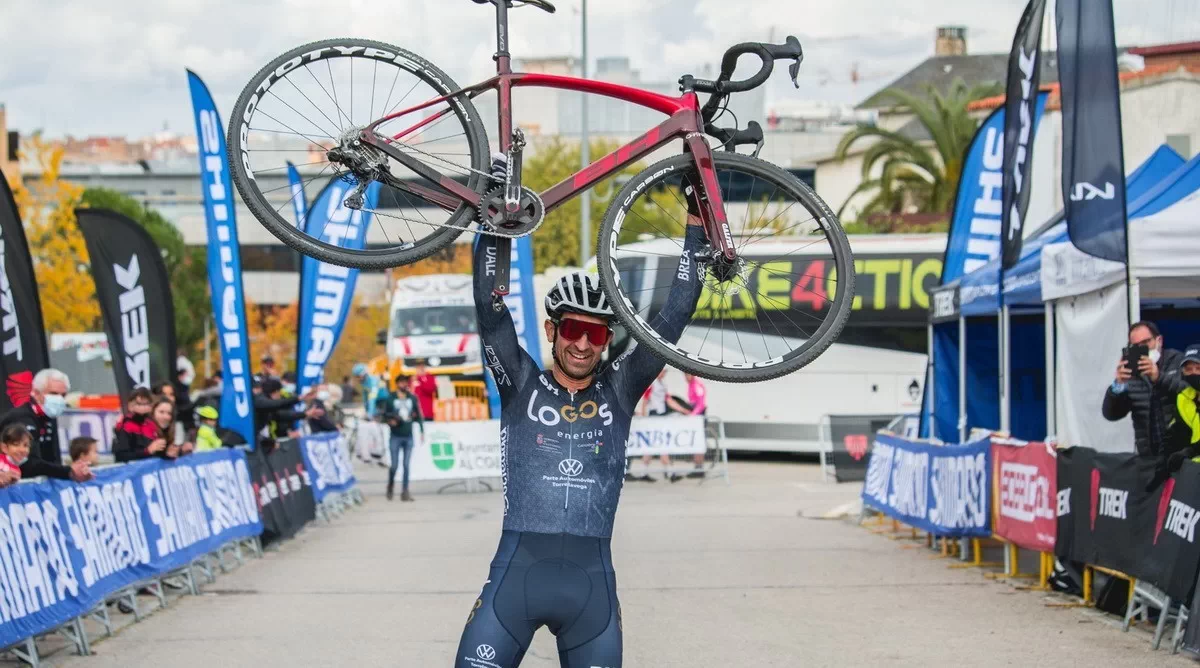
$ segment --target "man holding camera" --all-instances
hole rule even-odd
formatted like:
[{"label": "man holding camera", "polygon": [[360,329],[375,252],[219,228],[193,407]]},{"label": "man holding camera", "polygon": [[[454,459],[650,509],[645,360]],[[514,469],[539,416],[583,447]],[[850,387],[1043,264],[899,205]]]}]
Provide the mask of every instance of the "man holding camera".
[{"label": "man holding camera", "polygon": [[1129,332],[1129,343],[1118,362],[1114,381],[1107,390],[1102,405],[1102,415],[1110,421],[1117,421],[1130,414],[1134,426],[1136,451],[1139,456],[1153,456],[1166,453],[1172,425],[1176,416],[1175,406],[1176,396],[1186,387],[1179,373],[1183,355],[1179,351],[1164,348],[1163,339],[1156,325],[1148,320],[1131,325]]}]

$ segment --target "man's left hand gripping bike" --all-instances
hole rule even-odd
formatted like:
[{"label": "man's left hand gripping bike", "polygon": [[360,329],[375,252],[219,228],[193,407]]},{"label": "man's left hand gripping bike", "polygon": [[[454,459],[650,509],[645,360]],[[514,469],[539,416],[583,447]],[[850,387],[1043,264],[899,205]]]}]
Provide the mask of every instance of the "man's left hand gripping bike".
[{"label": "man's left hand gripping bike", "polygon": [[[752,121],[742,130],[713,125],[727,109],[730,94],[752,90],[767,81],[777,60],[791,60],[790,73],[794,84],[803,54],[795,36],[780,45],[739,43],[725,54],[717,80],[681,77],[679,98],[608,82],[537,73],[513,73],[508,49],[508,10],[528,4],[553,13],[554,6],[543,0],[473,0],[496,5],[496,77],[462,89],[437,67],[405,49],[366,39],[332,39],[304,45],[279,56],[255,75],[235,103],[227,141],[233,179],[251,212],[281,241],[302,253],[336,265],[376,270],[416,262],[452,244],[463,232],[504,237],[497,260],[497,293],[507,295],[510,239],[534,233],[550,213],[585,190],[615,176],[596,246],[600,280],[619,320],[632,338],[681,370],[718,381],[749,382],[779,377],[803,367],[827,349],[841,332],[852,307],[855,271],[849,243],[834,213],[806,184],[784,169],[734,150],[743,145],[763,146],[762,128]],[[666,121],[560,182],[537,193],[521,180],[524,152],[530,139],[512,123],[514,88],[558,89],[602,96],[666,114]],[[344,181],[344,207],[358,211],[345,222],[349,228],[302,230],[286,217],[293,196],[284,177],[289,163],[296,164],[306,184]],[[660,336],[654,324],[681,261],[698,264],[705,287],[691,322],[677,343]],[[698,207],[708,244],[692,258],[680,257],[689,196]],[[507,168],[494,173],[484,120],[474,104],[495,105],[499,151],[507,156]],[[761,59],[759,71],[743,81],[731,78],[743,54]],[[660,149],[675,153],[628,178],[627,168]],[[366,233],[363,249],[343,248],[337,237]]]}]

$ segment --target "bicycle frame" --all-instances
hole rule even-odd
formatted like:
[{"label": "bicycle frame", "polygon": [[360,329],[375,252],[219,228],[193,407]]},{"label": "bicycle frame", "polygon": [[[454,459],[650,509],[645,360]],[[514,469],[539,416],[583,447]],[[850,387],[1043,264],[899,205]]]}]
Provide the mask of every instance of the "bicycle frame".
[{"label": "bicycle frame", "polygon": [[362,131],[361,140],[383,152],[439,187],[442,191],[408,182],[398,182],[394,185],[452,212],[462,203],[478,207],[480,194],[397,148],[390,142],[399,141],[451,112],[451,106],[390,137],[381,136],[374,129],[384,123],[447,101],[454,103],[462,96],[473,98],[488,90],[497,90],[499,101],[499,146],[503,153],[510,149],[512,137],[512,90],[516,87],[554,88],[610,97],[655,110],[669,116],[664,122],[540,194],[548,213],[582,192],[671,141],[682,137],[701,177],[700,188],[708,204],[701,207],[701,218],[713,250],[731,261],[736,259],[733,238],[725,213],[711,150],[701,130],[703,123],[697,94],[688,90],[677,98],[608,82],[545,74],[511,72],[511,55],[506,51],[507,7],[503,1],[497,4],[497,75],[486,81],[396,112],[375,121]]}]

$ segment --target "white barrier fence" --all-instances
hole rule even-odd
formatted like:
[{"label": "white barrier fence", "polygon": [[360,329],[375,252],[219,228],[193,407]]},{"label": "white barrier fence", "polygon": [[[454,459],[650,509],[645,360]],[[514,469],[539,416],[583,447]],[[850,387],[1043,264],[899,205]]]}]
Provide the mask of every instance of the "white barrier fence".
[{"label": "white barrier fence", "polygon": [[[418,429],[411,460],[410,481],[458,481],[501,477],[500,420],[444,422],[426,423],[427,429],[422,435]],[[711,421],[708,425],[702,416],[666,416],[662,417],[635,417],[632,422],[625,455],[630,459],[646,456],[695,456],[713,452],[728,483],[727,458],[720,434],[719,422]],[[389,442],[391,433],[386,425],[374,422],[360,422],[357,427],[354,451],[359,460],[390,464]],[[521,447],[522,444],[509,443],[509,447]]]}]

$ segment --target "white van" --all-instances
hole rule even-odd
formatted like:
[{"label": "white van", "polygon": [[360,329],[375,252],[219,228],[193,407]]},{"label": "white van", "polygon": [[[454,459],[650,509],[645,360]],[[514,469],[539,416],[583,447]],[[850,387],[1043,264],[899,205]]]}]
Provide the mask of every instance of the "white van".
[{"label": "white van", "polygon": [[389,368],[392,374],[412,374],[418,361],[425,362],[431,374],[478,378],[482,373],[481,352],[470,275],[443,274],[409,277],[397,280],[392,298],[389,327],[385,336]]}]

